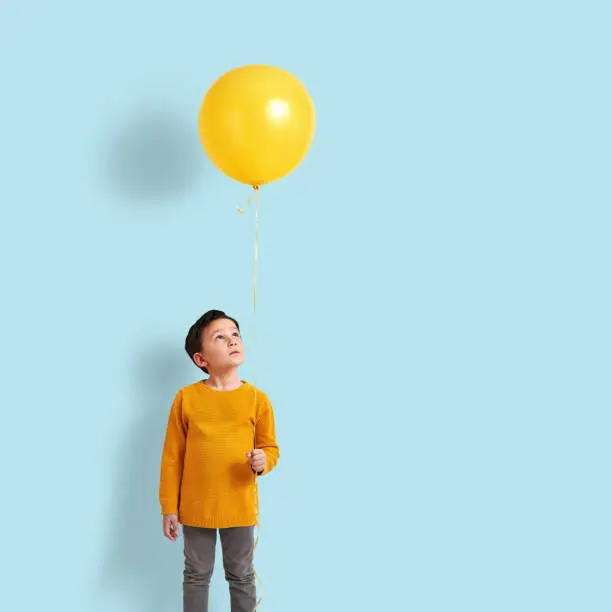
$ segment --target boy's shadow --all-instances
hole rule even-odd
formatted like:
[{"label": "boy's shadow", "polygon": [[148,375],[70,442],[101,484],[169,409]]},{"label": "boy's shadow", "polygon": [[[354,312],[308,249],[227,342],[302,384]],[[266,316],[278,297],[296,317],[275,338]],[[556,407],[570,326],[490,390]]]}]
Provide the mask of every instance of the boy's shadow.
[{"label": "boy's shadow", "polygon": [[[129,427],[116,460],[116,477],[113,484],[108,539],[109,547],[104,562],[102,575],[105,594],[126,601],[131,610],[146,612],[175,612],[181,609],[182,596],[183,543],[182,536],[174,543],[164,538],[158,495],[161,454],[171,402],[179,388],[187,384],[186,357],[180,350],[157,346],[144,353],[135,365],[133,378],[139,412]],[[211,608],[215,604],[211,595]]]}]

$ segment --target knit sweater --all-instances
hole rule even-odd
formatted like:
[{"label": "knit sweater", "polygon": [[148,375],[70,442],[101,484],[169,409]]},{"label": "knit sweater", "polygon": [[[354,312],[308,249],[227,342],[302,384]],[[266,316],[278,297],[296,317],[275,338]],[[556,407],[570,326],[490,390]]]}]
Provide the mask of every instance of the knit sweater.
[{"label": "knit sweater", "polygon": [[171,406],[162,454],[159,496],[162,514],[178,514],[180,523],[184,525],[214,528],[222,528],[254,525],[257,521],[256,505],[257,501],[256,477],[245,454],[254,448],[264,449],[267,461],[266,468],[260,475],[270,472],[279,460],[279,448],[276,440],[273,410],[267,395],[244,381],[240,387],[231,391],[214,390],[200,381],[179,390]]}]

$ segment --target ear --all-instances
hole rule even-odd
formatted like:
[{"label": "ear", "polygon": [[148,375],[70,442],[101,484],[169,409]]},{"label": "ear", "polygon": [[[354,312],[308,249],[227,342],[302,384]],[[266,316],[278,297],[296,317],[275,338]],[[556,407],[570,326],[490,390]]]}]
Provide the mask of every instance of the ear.
[{"label": "ear", "polygon": [[201,353],[196,353],[193,355],[193,359],[196,365],[201,368],[203,367],[207,368],[208,367],[208,363],[203,357]]}]

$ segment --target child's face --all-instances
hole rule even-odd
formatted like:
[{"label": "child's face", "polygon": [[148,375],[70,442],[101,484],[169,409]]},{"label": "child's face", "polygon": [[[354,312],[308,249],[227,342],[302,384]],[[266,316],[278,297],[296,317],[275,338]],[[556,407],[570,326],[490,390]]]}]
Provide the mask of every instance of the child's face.
[{"label": "child's face", "polygon": [[[208,325],[202,333],[202,351],[193,356],[198,366],[207,368],[209,373],[222,372],[235,368],[242,364],[244,360],[244,348],[239,330],[231,320],[225,319],[219,319]],[[199,364],[197,357],[201,360]]]}]

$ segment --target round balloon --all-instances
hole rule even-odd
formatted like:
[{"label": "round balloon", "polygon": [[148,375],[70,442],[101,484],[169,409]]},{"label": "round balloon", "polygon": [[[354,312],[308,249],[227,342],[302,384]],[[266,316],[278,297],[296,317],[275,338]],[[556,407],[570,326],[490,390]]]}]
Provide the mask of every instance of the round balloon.
[{"label": "round balloon", "polygon": [[313,140],[315,128],[315,109],[311,98],[304,86],[296,77],[281,68],[264,65],[250,65],[233,69],[219,78],[204,96],[198,118],[198,129],[202,144],[207,154],[218,169],[235,180],[256,187],[278,180],[293,171],[304,159]]}]

